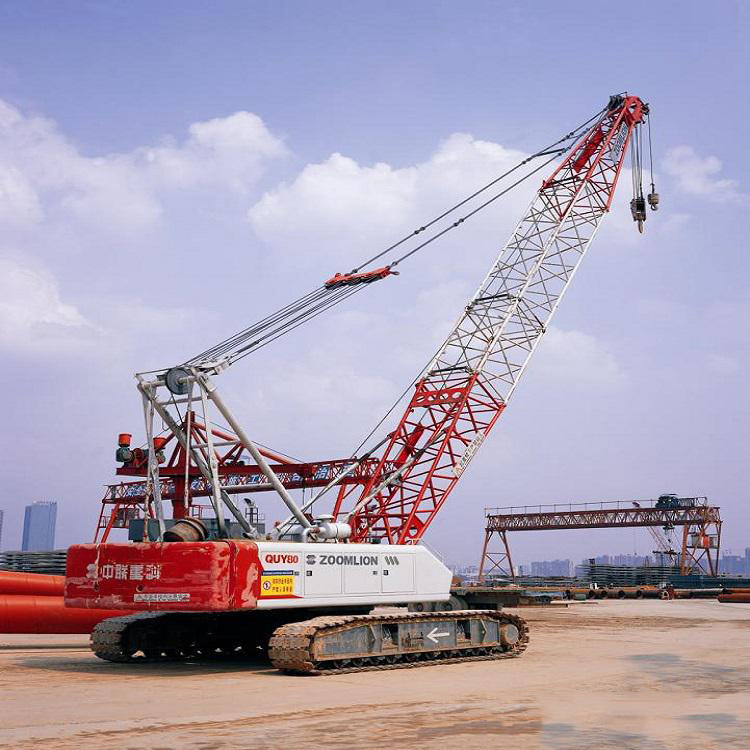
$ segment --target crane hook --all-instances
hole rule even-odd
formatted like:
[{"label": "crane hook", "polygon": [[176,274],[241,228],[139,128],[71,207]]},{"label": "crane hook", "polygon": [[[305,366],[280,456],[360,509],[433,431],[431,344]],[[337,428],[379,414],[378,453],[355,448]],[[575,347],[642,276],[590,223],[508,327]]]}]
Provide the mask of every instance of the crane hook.
[{"label": "crane hook", "polygon": [[655,190],[652,182],[651,191],[647,197],[648,203],[652,211],[656,211],[658,209],[659,201],[659,194]]},{"label": "crane hook", "polygon": [[631,213],[633,220],[637,222],[639,232],[643,234],[644,221],[645,223],[647,217],[646,212],[645,201],[642,194],[633,198],[630,203]]}]

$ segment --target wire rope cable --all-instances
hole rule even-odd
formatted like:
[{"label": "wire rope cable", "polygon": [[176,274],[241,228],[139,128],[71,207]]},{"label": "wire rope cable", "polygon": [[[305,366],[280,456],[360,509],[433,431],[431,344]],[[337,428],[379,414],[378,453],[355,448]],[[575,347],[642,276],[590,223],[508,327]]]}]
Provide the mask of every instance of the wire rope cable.
[{"label": "wire rope cable", "polygon": [[[344,301],[368,285],[367,280],[353,280],[342,286],[323,284],[220,342],[185,361],[182,365],[188,367],[222,360],[233,363],[262,348],[282,336]],[[440,214],[383,250],[358,264],[350,273],[357,274],[363,269],[392,252],[461,208],[534,160],[549,156],[541,165],[520,177],[510,185],[464,215],[392,261],[386,268],[393,268],[463,223],[535,174],[571,148],[571,142],[596,121],[601,121],[607,111],[606,107],[548,146],[527,157]]]},{"label": "wire rope cable", "polygon": [[581,131],[601,116],[606,109],[602,109],[582,124],[559,139],[526,158],[505,172],[484,185],[465,198],[444,211],[429,222],[418,228],[367,260],[360,263],[351,273],[355,273],[374,262],[448,216],[505,178],[536,158],[546,155],[556,146],[573,139]]},{"label": "wire rope cable", "polygon": [[652,140],[651,125],[651,117],[650,112],[647,116],[648,147],[649,153],[649,164],[650,176],[651,192],[654,193],[655,191],[654,177],[653,160]]}]

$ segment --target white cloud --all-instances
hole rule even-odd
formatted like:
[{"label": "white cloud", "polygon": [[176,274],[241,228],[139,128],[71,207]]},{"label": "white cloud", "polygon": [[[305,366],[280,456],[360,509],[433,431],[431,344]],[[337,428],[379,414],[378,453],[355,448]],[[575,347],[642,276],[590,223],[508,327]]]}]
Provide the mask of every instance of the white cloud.
[{"label": "white cloud", "polygon": [[[315,341],[325,340],[326,356],[295,358],[293,365],[275,370],[259,401],[300,398],[308,409],[320,414],[339,415],[342,404],[357,404],[364,425],[376,417],[374,409],[365,421],[363,398],[385,410],[410,379],[429,361],[522,213],[540,180],[534,179],[446,238],[423,252],[415,261],[401,266],[402,277],[385,281],[366,294],[379,308],[360,321],[345,313],[331,317]],[[524,153],[456,133],[445,140],[425,162],[398,168],[383,162],[367,166],[337,152],[321,163],[307,165],[291,180],[267,192],[247,213],[255,233],[274,250],[275,263],[294,263],[296,274],[305,265],[312,269],[348,270],[358,261],[411,230],[528,156]],[[615,358],[594,337],[579,331],[550,329],[533,368],[548,381],[574,382],[605,387],[618,386],[625,378]],[[367,364],[372,352],[383,352],[373,363],[380,378],[373,378]],[[633,230],[625,200],[621,219]],[[471,204],[437,228],[471,210]],[[335,380],[319,373],[337,370]],[[367,351],[359,348],[364,334]],[[343,343],[333,350],[331,340]]]},{"label": "white cloud", "polygon": [[42,211],[37,193],[28,180],[20,170],[12,166],[6,166],[0,165],[0,225],[12,226],[24,226],[36,224],[42,217]]},{"label": "white cloud", "polygon": [[[24,355],[44,356],[52,363],[68,355],[85,356],[86,367],[90,370],[103,366],[108,370],[114,366],[124,368],[123,372],[152,365],[158,365],[184,354],[182,340],[174,335],[195,328],[197,315],[193,309],[185,307],[160,307],[148,304],[136,298],[123,296],[89,297],[90,314],[86,315],[62,295],[57,277],[38,263],[16,256],[0,257],[0,346],[8,352]],[[144,340],[151,344],[149,360],[158,356],[158,361],[139,361]]]},{"label": "white cloud", "polygon": [[56,279],[43,269],[31,267],[15,260],[6,258],[0,260],[0,343],[23,349],[32,349],[52,343],[58,343],[83,328],[91,326],[74,305],[62,301]]},{"label": "white cloud", "polygon": [[285,145],[269,131],[257,115],[242,111],[229,116],[192,124],[183,143],[168,139],[159,146],[138,148],[130,152],[93,157],[84,156],[61,134],[53,121],[37,116],[26,116],[0,99],[0,225],[34,225],[44,218],[59,222],[70,218],[103,231],[133,231],[153,226],[163,214],[162,195],[164,191],[215,185],[242,193],[254,185],[268,162],[287,154]]},{"label": "white cloud", "polygon": [[159,201],[143,178],[127,159],[112,157],[97,159],[76,159],[69,174],[72,179],[64,188],[64,192],[55,204],[68,215],[99,230],[104,228],[129,231],[142,229],[152,225],[162,216],[162,209]]},{"label": "white cloud", "polygon": [[715,156],[702,157],[690,146],[683,145],[672,148],[668,151],[663,161],[664,171],[675,179],[680,190],[689,195],[701,196],[713,201],[738,200],[747,200],[747,195],[739,191],[737,181],[719,177],[722,170],[722,162]]},{"label": "white cloud", "polygon": [[659,227],[663,235],[675,234],[680,232],[685,228],[686,228],[691,220],[691,216],[685,213],[675,212],[664,216],[659,216]]},{"label": "white cloud", "polygon": [[145,167],[148,174],[157,182],[169,187],[186,188],[201,184],[222,183],[226,187],[242,192],[246,191],[260,176],[267,161],[285,156],[288,152],[284,144],[267,129],[261,118],[251,112],[241,111],[229,116],[192,124],[189,128],[189,138],[182,145],[166,144],[158,147],[139,149],[134,153],[134,162],[137,167]]},{"label": "white cloud", "polygon": [[[50,119],[23,112],[0,99],[0,228],[14,243],[0,258],[0,344],[19,353],[108,351],[110,357],[129,352],[133,346],[144,348],[144,337],[153,348],[162,330],[184,332],[190,329],[183,298],[165,300],[161,294],[144,305],[134,298],[134,290],[150,289],[143,274],[156,278],[171,266],[169,241],[155,233],[134,238],[132,233],[156,228],[167,210],[181,211],[186,205],[190,217],[207,196],[235,196],[243,204],[271,161],[287,154],[286,147],[255,114],[243,111],[190,125],[183,139],[168,138],[156,146],[142,146],[126,152],[87,156]],[[60,292],[60,282],[81,290],[80,278],[90,277],[93,283],[71,301]],[[187,274],[184,255],[179,255],[177,275]],[[46,262],[55,267],[60,281],[47,270]],[[133,251],[149,262],[134,262]],[[70,262],[58,262],[62,252]],[[89,311],[85,318],[80,306]]]},{"label": "white cloud", "polygon": [[284,185],[265,195],[250,211],[250,220],[261,235],[304,232],[313,222],[318,233],[335,237],[340,233],[342,224],[349,224],[357,217],[363,230],[386,223],[390,226],[402,226],[406,218],[407,207],[415,192],[417,174],[415,168],[397,170],[382,162],[370,167],[362,167],[352,159],[335,152],[324,163],[308,165],[290,185]]},{"label": "white cloud", "polygon": [[[320,257],[357,262],[395,238],[416,228],[425,221],[526,157],[524,153],[458,133],[449,137],[426,162],[400,169],[383,162],[365,166],[346,156],[335,153],[322,163],[307,165],[295,179],[268,192],[249,210],[249,220],[256,234],[267,243],[287,254],[295,253],[301,248]],[[502,204],[508,215],[517,216],[528,197],[520,190],[520,195],[513,194]],[[462,239],[467,239],[467,230],[462,228]]]},{"label": "white cloud", "polygon": [[625,380],[625,375],[613,354],[594,336],[577,330],[563,330],[552,326],[544,336],[539,346],[534,367],[538,377],[571,384],[608,387],[620,386]]}]

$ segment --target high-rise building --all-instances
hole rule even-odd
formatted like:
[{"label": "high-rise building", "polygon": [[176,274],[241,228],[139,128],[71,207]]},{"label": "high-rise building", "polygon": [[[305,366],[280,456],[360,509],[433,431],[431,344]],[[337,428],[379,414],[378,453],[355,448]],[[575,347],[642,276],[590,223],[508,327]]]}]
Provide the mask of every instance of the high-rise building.
[{"label": "high-rise building", "polygon": [[22,551],[38,551],[54,549],[55,527],[56,521],[57,503],[53,501],[39,501],[26,506],[24,520],[22,544]]}]

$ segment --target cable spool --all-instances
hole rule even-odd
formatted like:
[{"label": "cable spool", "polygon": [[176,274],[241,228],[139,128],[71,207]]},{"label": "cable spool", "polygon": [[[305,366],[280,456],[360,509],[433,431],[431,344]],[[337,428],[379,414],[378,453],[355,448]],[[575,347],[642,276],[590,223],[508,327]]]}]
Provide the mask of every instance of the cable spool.
[{"label": "cable spool", "polygon": [[184,368],[180,367],[173,367],[168,370],[164,376],[164,381],[167,388],[170,392],[176,395],[186,395],[189,390],[189,384],[186,380],[190,377],[190,373]]},{"label": "cable spool", "polygon": [[163,538],[165,542],[200,542],[205,541],[208,537],[208,530],[204,523],[198,519],[192,518],[183,518],[165,532]]}]

